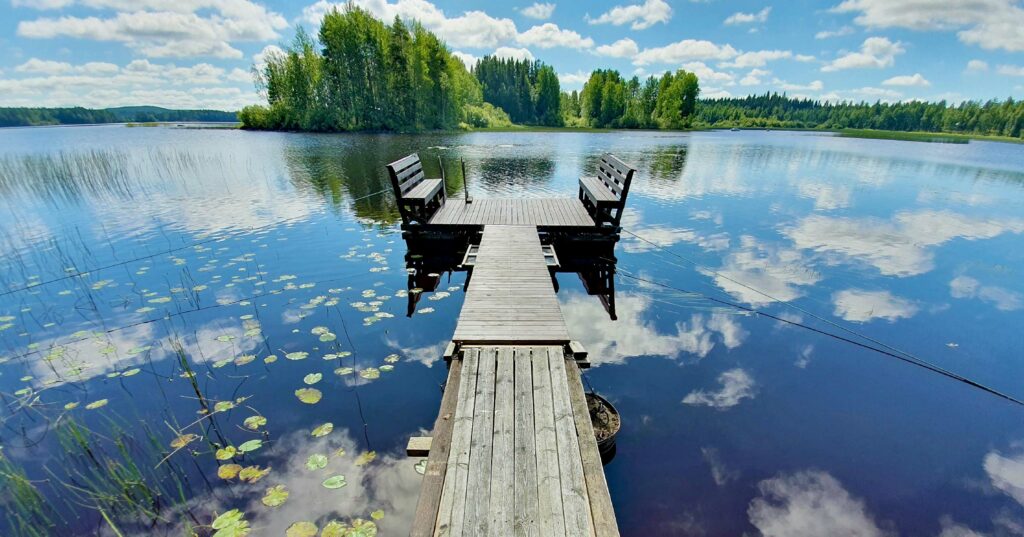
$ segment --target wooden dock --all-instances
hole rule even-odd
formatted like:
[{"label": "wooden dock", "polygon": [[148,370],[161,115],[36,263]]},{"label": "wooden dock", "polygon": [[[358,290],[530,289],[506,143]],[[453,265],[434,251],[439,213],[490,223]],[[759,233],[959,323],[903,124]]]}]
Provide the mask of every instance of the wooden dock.
[{"label": "wooden dock", "polygon": [[576,363],[560,346],[504,346],[464,347],[461,360],[453,361],[435,429],[412,533],[416,536],[589,536],[602,537],[619,535]]},{"label": "wooden dock", "polygon": [[529,343],[568,343],[570,339],[543,253],[536,225],[486,225],[484,230],[453,340],[460,344]]},{"label": "wooden dock", "polygon": [[[464,303],[446,359],[450,359],[448,380],[431,437],[411,439],[409,451],[428,458],[411,534],[418,537],[522,536],[527,537],[615,537],[619,534],[576,358],[581,349],[571,341],[557,298],[553,273],[555,240],[564,240],[568,250],[600,243],[610,252],[618,238],[619,221],[634,171],[612,155],[602,157],[597,177],[580,179],[579,199],[479,199],[471,202],[448,198],[442,181],[426,178],[418,156],[411,155],[388,165],[408,244],[420,244],[422,238],[460,246],[443,247],[432,262],[420,254],[406,256],[411,289],[423,271],[431,284],[442,270],[425,268],[452,258],[455,251],[467,254],[456,270],[471,270]],[[588,264],[580,272],[603,270],[600,280],[610,279],[614,270]],[[414,312],[415,297],[411,294],[409,312]],[[541,233],[549,244],[542,247]]]}]

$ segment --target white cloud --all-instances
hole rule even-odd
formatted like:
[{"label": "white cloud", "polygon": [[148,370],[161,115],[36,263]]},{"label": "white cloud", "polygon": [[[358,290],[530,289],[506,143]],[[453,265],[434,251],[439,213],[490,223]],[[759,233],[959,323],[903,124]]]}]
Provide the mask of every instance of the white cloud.
[{"label": "white cloud", "polygon": [[87,40],[120,42],[146,57],[176,57],[209,56],[224,58],[242,58],[242,53],[230,44],[236,41],[264,41],[279,38],[278,30],[285,28],[288,24],[282,16],[248,0],[232,0],[223,2],[211,0],[192,0],[170,4],[151,2],[127,3],[116,0],[89,0],[84,6],[98,9],[107,8],[121,10],[110,16],[42,18],[19,22],[16,33],[23,37],[41,39],[68,37]]},{"label": "white cloud", "polygon": [[897,213],[892,221],[869,218],[848,218],[813,215],[806,217],[793,226],[783,228],[783,233],[793,240],[796,247],[824,253],[839,254],[873,265],[884,275],[905,277],[924,273],[932,270],[934,253],[930,249],[956,238],[975,240],[991,238],[1007,232],[1018,233],[1024,232],[1024,219],[978,219],[947,211],[926,211]]},{"label": "white cloud", "polygon": [[724,24],[727,25],[736,25],[756,23],[762,23],[766,22],[770,13],[772,8],[769,6],[755,13],[736,12],[725,19]]},{"label": "white cloud", "polygon": [[815,34],[815,39],[827,39],[836,37],[840,37],[850,35],[854,32],[853,28],[849,26],[843,26],[836,30],[829,30],[821,31]]},{"label": "white cloud", "polygon": [[763,83],[762,77],[772,74],[770,71],[759,69],[751,69],[740,81],[740,85],[746,86],[759,85]]},{"label": "white cloud", "polygon": [[525,48],[503,47],[499,47],[494,51],[492,55],[498,58],[524,60],[532,61],[535,59],[533,55],[529,50]]},{"label": "white cloud", "polygon": [[595,51],[598,55],[616,58],[631,58],[635,56],[640,52],[636,42],[629,38],[623,38],[609,45],[602,45],[597,47]]},{"label": "white cloud", "polygon": [[685,70],[693,73],[697,75],[701,83],[730,85],[734,84],[735,75],[727,72],[716,71],[702,62],[697,61],[684,63],[682,66]]},{"label": "white cloud", "polygon": [[543,3],[537,2],[527,7],[520,10],[521,14],[527,17],[542,20],[550,18],[555,10],[556,5],[553,3]]},{"label": "white cloud", "polygon": [[658,23],[667,23],[672,17],[672,7],[663,0],[646,0],[643,4],[637,5],[617,6],[593,19],[587,17],[589,24],[612,24],[618,26],[630,23],[632,29],[639,30],[648,28]]},{"label": "white cloud", "polygon": [[36,73],[52,75],[63,73],[71,70],[71,64],[64,62],[60,62],[48,60],[41,60],[36,58],[32,58],[15,68],[15,72]]},{"label": "white cloud", "polygon": [[821,71],[830,72],[858,68],[883,68],[892,66],[896,56],[905,52],[905,50],[900,42],[893,42],[884,37],[869,37],[863,43],[859,52],[851,52],[840,57],[823,67]]},{"label": "white cloud", "polygon": [[[386,0],[353,0],[354,5],[361,7],[382,20],[387,21],[393,20],[397,16],[406,20],[416,20],[454,47],[487,48],[514,42],[518,34],[515,24],[511,19],[493,17],[482,11],[468,11],[457,17],[449,17],[438,7],[426,0],[398,0],[392,4]],[[302,18],[311,24],[318,25],[325,14],[334,9],[344,9],[345,3],[321,0],[303,9]]]},{"label": "white cloud", "polygon": [[590,72],[578,71],[575,73],[560,73],[558,76],[560,84],[564,86],[581,86],[589,80]]},{"label": "white cloud", "polygon": [[722,67],[741,68],[763,67],[767,62],[782,59],[793,58],[792,51],[774,50],[762,50],[758,51],[745,52],[737,56],[730,62],[721,64]]},{"label": "white cloud", "polygon": [[868,291],[856,289],[848,289],[834,293],[832,298],[835,308],[834,314],[848,321],[863,322],[878,318],[893,321],[903,318],[909,318],[917,313],[918,307],[908,300],[897,297],[886,291]]},{"label": "white cloud", "polygon": [[998,286],[983,285],[977,280],[968,276],[962,275],[951,280],[949,284],[951,297],[968,299],[975,298],[994,304],[1000,311],[1012,311],[1021,309],[1024,305],[1021,294]]},{"label": "white cloud", "polygon": [[968,61],[966,68],[967,72],[984,72],[988,71],[989,67],[988,63],[982,60],[977,59],[973,59]]},{"label": "white cloud", "polygon": [[764,537],[818,537],[828,535],[841,535],[849,537],[882,537],[886,534],[879,528],[861,500],[852,497],[835,478],[825,472],[810,470],[763,480],[758,484],[759,496],[752,500],[747,511],[750,521]]},{"label": "white cloud", "polygon": [[730,44],[720,45],[704,40],[685,39],[681,41],[664,46],[644,49],[635,56],[633,63],[637,65],[664,64],[676,64],[696,60],[727,60],[735,57],[739,54]]},{"label": "white cloud", "polygon": [[724,410],[736,406],[744,399],[753,398],[756,392],[754,379],[744,370],[740,368],[735,368],[724,372],[717,379],[722,388],[717,391],[696,390],[686,395],[682,402],[689,405],[702,406],[708,406],[720,410]]},{"label": "white cloud", "polygon": [[814,209],[825,211],[848,207],[852,194],[852,190],[849,186],[843,185],[834,185],[822,183],[817,183],[805,180],[798,183],[796,188],[800,196],[814,200]]},{"label": "white cloud", "polygon": [[845,0],[831,10],[838,13],[856,13],[855,22],[860,25],[872,28],[903,28],[922,31],[956,31],[960,41],[987,49],[1001,49],[1013,52],[1024,50],[1024,32],[1019,31],[1024,24],[1024,9],[1014,0],[974,0],[954,2],[943,0]]},{"label": "white cloud", "polygon": [[590,38],[583,38],[578,32],[560,28],[552,22],[533,27],[517,36],[517,40],[519,44],[538,47],[544,49],[556,47],[562,47],[578,49],[592,48],[595,42]]},{"label": "white cloud", "polygon": [[914,75],[904,75],[892,77],[882,82],[883,85],[896,86],[904,86],[927,87],[932,84],[919,73],[915,73]]}]

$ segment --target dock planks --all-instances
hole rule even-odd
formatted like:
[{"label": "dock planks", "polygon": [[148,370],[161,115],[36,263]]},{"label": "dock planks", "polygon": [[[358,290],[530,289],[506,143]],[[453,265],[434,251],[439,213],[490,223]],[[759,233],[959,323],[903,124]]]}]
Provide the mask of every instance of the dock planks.
[{"label": "dock planks", "polygon": [[[418,510],[412,534],[418,536],[521,536],[618,537],[608,490],[604,482],[596,445],[576,365],[560,346],[503,346],[467,347],[450,383],[458,385],[456,407],[441,489],[433,485],[422,488],[419,506],[438,505],[437,516]],[[600,472],[600,480],[593,477],[594,471]]]},{"label": "dock planks", "polygon": [[570,339],[544,257],[536,226],[487,225],[484,230],[479,249],[453,339],[460,343],[482,344],[501,343],[567,343]]},{"label": "dock planks", "polygon": [[449,198],[426,223],[432,226],[476,226],[499,225],[532,225],[542,227],[594,227],[594,221],[581,201],[573,198],[564,198],[550,199],[546,198],[502,199],[489,198],[477,199],[468,204],[463,200]]}]

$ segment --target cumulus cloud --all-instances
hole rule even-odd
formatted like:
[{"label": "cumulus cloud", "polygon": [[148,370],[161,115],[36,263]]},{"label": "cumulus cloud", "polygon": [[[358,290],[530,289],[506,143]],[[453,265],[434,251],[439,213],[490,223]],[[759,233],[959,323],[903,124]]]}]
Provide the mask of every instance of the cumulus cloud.
[{"label": "cumulus cloud", "polygon": [[687,71],[691,72],[697,75],[699,79],[702,83],[718,85],[718,84],[729,85],[734,85],[735,76],[729,72],[717,71],[708,66],[703,62],[696,61],[684,63],[682,67]]},{"label": "cumulus cloud", "polygon": [[896,56],[905,52],[901,42],[894,42],[884,37],[869,37],[863,42],[859,52],[851,52],[837,58],[822,68],[822,71],[830,72],[848,69],[873,68],[885,68],[893,65]]},{"label": "cumulus cloud", "polygon": [[982,60],[977,59],[973,59],[968,61],[965,69],[969,72],[984,72],[988,71],[989,67],[988,63]]},{"label": "cumulus cloud", "polygon": [[556,47],[562,47],[578,49],[584,49],[593,47],[594,43],[593,39],[582,37],[578,32],[560,28],[552,22],[533,27],[517,36],[517,42],[523,45],[540,47],[544,49]]},{"label": "cumulus cloud", "polygon": [[687,395],[682,402],[689,405],[702,406],[708,406],[720,410],[725,410],[737,405],[744,399],[753,398],[756,392],[754,379],[744,370],[740,368],[735,368],[724,372],[717,378],[721,388],[717,391],[695,390]]},{"label": "cumulus cloud", "polygon": [[452,55],[462,61],[465,66],[468,69],[472,67],[477,63],[478,59],[477,57],[471,54],[459,51],[452,51]]},{"label": "cumulus cloud", "polygon": [[992,304],[1001,311],[1014,311],[1022,308],[1024,301],[1021,294],[1003,287],[984,285],[974,278],[962,274],[949,282],[950,293],[953,298],[970,299],[978,299]]},{"label": "cumulus cloud", "polygon": [[631,58],[635,56],[640,52],[636,42],[629,38],[623,38],[609,45],[602,45],[597,47],[595,51],[598,55],[616,58]]},{"label": "cumulus cloud", "polygon": [[904,86],[927,87],[932,83],[919,73],[915,73],[914,75],[904,75],[892,77],[882,82],[883,85],[894,86]]},{"label": "cumulus cloud", "polygon": [[757,23],[762,23],[766,22],[770,13],[772,8],[769,6],[755,13],[736,12],[725,19],[724,24],[727,25],[737,25]]},{"label": "cumulus cloud", "polygon": [[882,537],[886,534],[878,526],[866,508],[863,501],[851,496],[841,483],[829,474],[821,471],[809,470],[763,480],[758,484],[759,496],[752,500],[747,511],[751,523],[766,537],[817,537],[827,535],[841,535],[849,537]]},{"label": "cumulus cloud", "polygon": [[810,91],[821,91],[824,89],[824,85],[822,81],[818,80],[813,81],[807,84],[794,84],[776,78],[773,82],[780,90],[789,92]]},{"label": "cumulus cloud", "polygon": [[792,58],[794,54],[790,51],[776,50],[763,50],[759,51],[744,52],[735,57],[731,62],[723,63],[723,67],[743,68],[760,67],[764,66],[769,61]]},{"label": "cumulus cloud", "polygon": [[702,60],[727,60],[735,57],[739,54],[730,44],[719,45],[710,41],[704,40],[685,39],[680,41],[663,46],[644,49],[635,56],[633,63],[637,65],[664,64],[679,64],[687,61]]},{"label": "cumulus cloud", "polygon": [[751,69],[740,81],[740,85],[746,86],[757,85],[761,85],[763,82],[762,77],[772,74],[770,71],[759,69]]},{"label": "cumulus cloud", "polygon": [[646,0],[643,4],[635,5],[617,6],[595,18],[586,17],[590,24],[611,24],[619,26],[629,23],[634,30],[640,30],[648,28],[658,23],[667,23],[671,18],[673,12],[671,6],[663,0]]},{"label": "cumulus cloud", "polygon": [[560,73],[558,76],[560,84],[564,86],[581,86],[590,79],[590,72],[578,71],[575,73]]},{"label": "cumulus cloud", "polygon": [[529,50],[525,48],[503,47],[499,47],[494,51],[492,55],[498,58],[524,60],[532,61],[535,59],[533,55]]},{"label": "cumulus cloud", "polygon": [[[288,23],[282,16],[248,0],[215,1],[211,0],[192,0],[170,4],[153,2],[128,3],[117,0],[92,0],[81,3],[85,8],[118,10],[113,15],[80,17],[76,16],[46,17],[19,22],[16,33],[23,37],[38,39],[65,37],[89,40],[120,42],[146,57],[178,57],[209,56],[221,58],[242,58],[242,53],[230,44],[237,41],[264,41],[279,38],[278,31],[286,27]],[[65,7],[74,3],[69,1],[56,7]]]},{"label": "cumulus cloud", "polygon": [[555,3],[541,3],[537,2],[527,7],[520,10],[521,14],[527,17],[542,20],[547,19],[551,17],[556,7]]},{"label": "cumulus cloud", "polygon": [[794,300],[805,295],[803,287],[816,284],[821,278],[820,274],[808,268],[809,263],[798,250],[768,246],[761,243],[751,236],[742,236],[740,240],[740,248],[730,251],[723,260],[723,264],[716,270],[701,270],[714,279],[715,284],[738,300],[756,307],[767,305],[777,300],[785,302]]},{"label": "cumulus cloud", "polygon": [[1013,76],[1018,76],[1016,77],[1024,76],[1024,67],[1015,65],[1002,65],[998,65],[997,72],[1002,75]]},{"label": "cumulus cloud", "polygon": [[911,301],[897,297],[886,291],[870,291],[855,289],[848,289],[834,293],[832,299],[835,307],[834,314],[848,321],[863,322],[878,318],[893,321],[903,318],[909,318],[917,313],[918,307]]},{"label": "cumulus cloud", "polygon": [[983,467],[991,482],[992,486],[1012,498],[1020,504],[1024,506],[1024,453],[1020,453],[1010,456],[1005,455],[995,451],[991,451],[983,458]]},{"label": "cumulus cloud", "polygon": [[1012,52],[1024,50],[1024,34],[1019,30],[1024,24],[1024,9],[1014,0],[972,0],[964,2],[951,2],[943,0],[845,0],[831,10],[837,13],[856,13],[854,23],[871,28],[903,28],[921,31],[956,31],[960,42],[977,45],[985,49],[1001,49]]}]

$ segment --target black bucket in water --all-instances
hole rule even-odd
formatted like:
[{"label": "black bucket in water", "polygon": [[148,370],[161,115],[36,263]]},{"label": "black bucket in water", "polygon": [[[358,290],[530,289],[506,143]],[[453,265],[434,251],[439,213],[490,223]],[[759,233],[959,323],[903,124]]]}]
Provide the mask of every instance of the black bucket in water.
[{"label": "black bucket in water", "polygon": [[616,450],[615,437],[621,427],[621,418],[618,412],[610,402],[595,393],[586,393],[585,395],[594,432],[603,464],[607,464],[614,456]]}]

